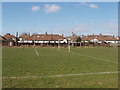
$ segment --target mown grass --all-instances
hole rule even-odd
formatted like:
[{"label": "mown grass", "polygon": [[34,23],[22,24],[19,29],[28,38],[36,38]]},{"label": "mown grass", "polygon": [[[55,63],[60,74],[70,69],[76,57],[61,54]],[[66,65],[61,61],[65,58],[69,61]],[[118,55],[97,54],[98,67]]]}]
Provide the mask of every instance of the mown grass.
[{"label": "mown grass", "polygon": [[[105,48],[101,47],[97,48],[98,47],[92,48],[71,48],[71,52],[69,53],[67,48],[61,48],[58,52],[57,48],[36,48],[28,47],[26,48],[16,48],[3,48],[3,77],[11,77],[34,76],[41,76],[60,75],[71,74],[88,73],[103,72],[118,71],[118,67],[117,63],[110,62],[104,61],[105,58],[106,59],[111,61],[118,62],[118,48]],[[75,76],[55,77],[31,78],[13,79],[3,78],[3,87],[16,88],[21,87],[28,88],[67,88],[117,88],[118,86],[118,75],[116,74],[102,74],[100,75],[91,75]],[[39,55],[38,57],[36,53],[35,49],[38,51]],[[96,59],[90,58],[91,57],[95,57],[97,58]],[[97,59],[98,58],[102,58],[103,60],[101,60]],[[83,56],[80,55],[82,54]],[[86,56],[91,56],[89,57]]]}]

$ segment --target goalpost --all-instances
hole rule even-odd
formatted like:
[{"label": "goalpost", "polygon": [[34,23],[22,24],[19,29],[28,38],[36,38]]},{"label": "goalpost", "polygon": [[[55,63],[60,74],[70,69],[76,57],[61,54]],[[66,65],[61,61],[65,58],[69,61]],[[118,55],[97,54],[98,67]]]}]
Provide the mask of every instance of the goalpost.
[{"label": "goalpost", "polygon": [[[72,51],[71,50],[70,45],[70,38],[68,38],[68,52]],[[58,50],[60,50],[60,40],[62,39],[59,39],[58,42]]]},{"label": "goalpost", "polygon": [[60,50],[60,38],[58,41],[58,50]]},{"label": "goalpost", "polygon": [[70,46],[70,38],[68,38],[68,52],[70,52],[71,51]]}]

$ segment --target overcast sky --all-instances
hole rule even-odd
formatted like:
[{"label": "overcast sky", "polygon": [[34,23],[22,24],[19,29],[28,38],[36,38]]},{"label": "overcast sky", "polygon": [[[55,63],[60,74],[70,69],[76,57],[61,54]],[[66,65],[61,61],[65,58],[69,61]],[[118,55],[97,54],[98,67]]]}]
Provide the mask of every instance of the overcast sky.
[{"label": "overcast sky", "polygon": [[[46,32],[56,34],[64,34],[65,36],[70,35],[71,35],[72,32],[74,32],[78,35],[96,34],[100,34],[101,33],[106,34],[117,35],[118,29],[118,3],[116,2],[78,2],[74,3],[62,2],[63,3],[53,2],[48,3],[46,2],[39,2],[35,3],[31,2],[19,2],[15,3],[11,2],[12,3],[6,2],[5,1],[2,5],[2,18],[3,30],[3,34],[8,33],[6,32],[14,34],[16,32],[22,33],[24,32],[28,32],[35,33],[33,32],[40,33],[44,33]],[[35,24],[35,28],[34,30],[34,26]]]}]

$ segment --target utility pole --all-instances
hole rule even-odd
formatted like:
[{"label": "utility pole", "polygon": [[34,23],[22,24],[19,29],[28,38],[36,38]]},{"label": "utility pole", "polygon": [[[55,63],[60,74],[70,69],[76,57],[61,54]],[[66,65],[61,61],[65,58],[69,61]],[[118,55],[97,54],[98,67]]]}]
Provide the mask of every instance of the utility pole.
[{"label": "utility pole", "polygon": [[16,32],[16,39],[15,37],[16,46],[18,46],[18,32]]},{"label": "utility pole", "polygon": [[73,27],[72,38],[73,38],[72,41],[72,46],[74,46],[74,24],[73,22]]}]

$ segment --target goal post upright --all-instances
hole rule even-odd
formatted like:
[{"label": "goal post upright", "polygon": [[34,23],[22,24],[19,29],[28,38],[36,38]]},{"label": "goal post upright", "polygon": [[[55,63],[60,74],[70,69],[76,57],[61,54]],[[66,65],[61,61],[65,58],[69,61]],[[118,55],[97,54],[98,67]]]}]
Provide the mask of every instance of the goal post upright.
[{"label": "goal post upright", "polygon": [[[67,42],[68,40],[68,52],[72,51],[71,50],[70,43],[70,38],[68,38]],[[60,40],[62,39],[58,39],[58,50],[60,50]]]},{"label": "goal post upright", "polygon": [[60,40],[58,38],[58,50],[60,50]]},{"label": "goal post upright", "polygon": [[71,50],[70,47],[70,38],[68,38],[68,50],[69,54]]}]

